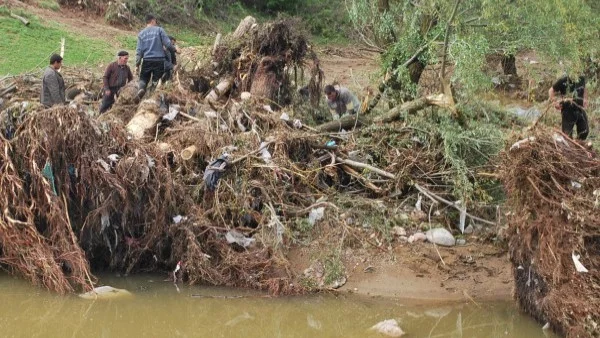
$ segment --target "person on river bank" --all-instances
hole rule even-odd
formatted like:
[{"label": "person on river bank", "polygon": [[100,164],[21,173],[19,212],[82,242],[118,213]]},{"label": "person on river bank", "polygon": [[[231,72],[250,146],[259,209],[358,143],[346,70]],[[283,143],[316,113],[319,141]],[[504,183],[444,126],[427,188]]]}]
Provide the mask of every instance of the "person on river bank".
[{"label": "person on river bank", "polygon": [[576,125],[577,130],[576,139],[585,140],[589,133],[589,127],[587,115],[585,110],[587,107],[587,92],[585,88],[586,84],[585,78],[582,76],[572,79],[567,76],[564,76],[556,81],[549,90],[549,101],[553,104],[556,109],[561,111],[562,119],[561,125],[563,133],[567,134],[569,137],[573,137],[573,130]]},{"label": "person on river bank", "polygon": [[352,115],[357,113],[360,108],[360,103],[356,96],[349,90],[347,88],[339,86],[335,87],[332,85],[325,85],[324,91],[327,97],[327,103],[332,115],[333,119],[336,120],[345,115],[348,114]]}]

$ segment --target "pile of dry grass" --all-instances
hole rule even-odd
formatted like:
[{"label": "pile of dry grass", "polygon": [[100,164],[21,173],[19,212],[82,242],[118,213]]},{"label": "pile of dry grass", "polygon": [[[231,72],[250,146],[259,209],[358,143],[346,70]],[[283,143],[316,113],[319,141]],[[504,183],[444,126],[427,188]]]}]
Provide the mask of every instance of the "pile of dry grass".
[{"label": "pile of dry grass", "polygon": [[[508,237],[516,284],[516,298],[523,309],[542,322],[549,322],[556,331],[569,337],[587,337],[600,335],[600,311],[597,305],[600,301],[600,200],[600,159],[595,151],[590,150],[562,134],[547,130],[539,130],[530,137],[515,145],[503,155],[503,179],[509,201],[513,211],[510,215]],[[579,255],[581,262],[590,272],[577,272],[572,255]]]}]

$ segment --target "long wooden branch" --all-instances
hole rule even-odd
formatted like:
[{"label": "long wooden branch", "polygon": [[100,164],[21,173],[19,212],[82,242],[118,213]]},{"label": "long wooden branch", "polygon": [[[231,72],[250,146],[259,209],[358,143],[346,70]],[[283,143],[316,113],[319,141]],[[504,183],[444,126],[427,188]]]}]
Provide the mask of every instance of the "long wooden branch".
[{"label": "long wooden branch", "polygon": [[456,2],[452,12],[451,16],[448,21],[447,24],[444,41],[442,60],[442,66],[441,70],[440,79],[442,79],[442,83],[445,76],[445,70],[447,53],[449,38],[452,22],[453,22],[460,4],[461,0],[456,0]]},{"label": "long wooden branch", "polygon": [[[420,192],[427,196],[428,198],[433,199],[452,207],[459,211],[462,211],[460,207],[453,202],[445,199],[438,195],[437,195],[423,187],[418,184],[414,184],[414,187]],[[465,212],[468,217],[474,220],[490,225],[497,225],[497,223],[483,219]]]},{"label": "long wooden branch", "polygon": [[367,169],[378,174],[378,175],[392,179],[395,179],[395,175],[393,175],[393,174],[372,166],[367,164],[347,159],[336,158],[337,163],[338,162],[343,163],[356,168]]},{"label": "long wooden branch", "polygon": [[11,12],[10,15],[11,17],[19,20],[26,26],[28,26],[30,24],[29,20],[25,19],[25,18],[15,14]]},{"label": "long wooden branch", "polygon": [[326,132],[330,131],[331,132],[336,131],[334,132],[340,131],[343,129],[348,130],[356,126],[361,126],[363,123],[363,119],[357,115],[348,115],[344,116],[337,120],[335,120],[319,125],[316,129],[321,132]]},{"label": "long wooden branch", "polygon": [[442,94],[437,95],[432,95],[420,98],[416,100],[407,102],[399,106],[397,106],[392,109],[385,114],[377,117],[372,122],[379,123],[384,123],[391,122],[395,120],[399,119],[404,112],[408,112],[410,114],[414,114],[418,111],[423,109],[429,106],[435,105],[441,107],[447,108],[453,110],[453,102],[449,96]]}]

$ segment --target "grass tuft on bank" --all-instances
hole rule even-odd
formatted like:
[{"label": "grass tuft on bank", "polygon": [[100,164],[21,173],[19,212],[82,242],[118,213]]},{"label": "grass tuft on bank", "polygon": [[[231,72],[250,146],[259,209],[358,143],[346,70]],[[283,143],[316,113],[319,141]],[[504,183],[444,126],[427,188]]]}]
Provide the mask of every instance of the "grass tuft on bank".
[{"label": "grass tuft on bank", "polygon": [[115,46],[107,41],[79,36],[76,32],[69,32],[58,24],[42,24],[38,18],[23,12],[15,12],[29,20],[31,24],[27,26],[10,16],[10,10],[4,6],[0,6],[0,36],[4,36],[0,41],[0,50],[3,54],[0,60],[0,76],[17,74],[36,71],[47,66],[50,54],[60,52],[61,38],[65,37],[65,65],[95,65],[109,61],[114,57]]}]

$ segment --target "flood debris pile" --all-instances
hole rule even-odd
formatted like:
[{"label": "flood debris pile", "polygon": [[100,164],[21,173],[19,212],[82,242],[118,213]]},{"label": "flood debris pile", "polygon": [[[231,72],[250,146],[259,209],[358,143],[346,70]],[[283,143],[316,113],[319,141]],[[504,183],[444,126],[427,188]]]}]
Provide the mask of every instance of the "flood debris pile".
[{"label": "flood debris pile", "polygon": [[514,143],[503,155],[503,178],[512,212],[510,213],[508,234],[511,259],[513,263],[516,286],[516,298],[522,308],[543,323],[548,322],[554,330],[569,337],[595,337],[600,335],[600,311],[597,305],[600,301],[599,293],[600,283],[600,184],[600,160],[596,152],[589,149],[561,134],[541,128],[529,137]]},{"label": "flood debris pile", "polygon": [[[139,103],[134,85],[126,86],[114,106],[99,118],[93,113],[97,100],[72,100],[68,107],[45,109],[34,103],[39,95],[20,85],[8,98],[0,117],[1,130],[2,210],[0,241],[0,259],[3,266],[35,283],[60,292],[93,288],[93,272],[105,269],[127,273],[142,271],[167,272],[175,281],[256,288],[279,294],[302,293],[315,283],[305,282],[290,269],[286,254],[295,234],[318,227],[332,232],[321,237],[345,245],[373,234],[367,242],[383,250],[382,242],[388,241],[400,207],[415,211],[414,222],[438,221],[457,232],[473,222],[495,223],[482,204],[491,199],[485,190],[490,178],[481,178],[477,171],[492,171],[488,164],[504,140],[491,116],[500,115],[482,106],[447,107],[448,100],[423,98],[366,120],[364,129],[353,119],[343,131],[341,125],[307,126],[305,121],[310,119],[288,104],[297,98],[296,84],[308,83],[309,97],[303,96],[301,102],[319,101],[322,75],[318,60],[290,19],[261,26],[245,19],[237,30],[217,44],[209,58],[182,65],[172,82],[157,87]],[[323,270],[321,278],[339,286],[345,280],[337,251],[321,265],[335,268],[335,273]],[[95,82],[89,81],[83,92],[95,92]],[[472,123],[456,120],[456,109]],[[309,79],[301,79],[302,69],[308,69]],[[450,206],[453,214],[443,212]]]},{"label": "flood debris pile", "polygon": [[[244,19],[233,33],[222,38],[218,35],[211,52],[211,57],[200,62],[196,62],[189,75],[193,80],[192,89],[205,95],[205,101],[214,105],[224,95],[239,97],[242,92],[250,92],[254,98],[272,104],[274,108],[290,104],[294,89],[302,82],[306,80],[313,100],[318,100],[321,91],[323,74],[319,67],[318,58],[307,42],[306,33],[302,31],[299,19],[283,19],[262,25],[258,25],[252,16]],[[309,79],[304,79],[303,68],[309,66]]]}]

